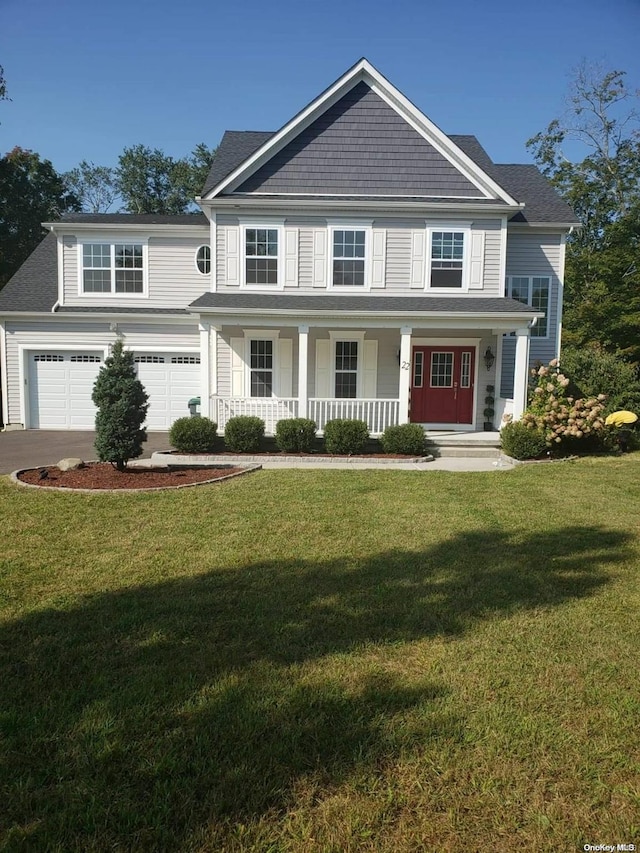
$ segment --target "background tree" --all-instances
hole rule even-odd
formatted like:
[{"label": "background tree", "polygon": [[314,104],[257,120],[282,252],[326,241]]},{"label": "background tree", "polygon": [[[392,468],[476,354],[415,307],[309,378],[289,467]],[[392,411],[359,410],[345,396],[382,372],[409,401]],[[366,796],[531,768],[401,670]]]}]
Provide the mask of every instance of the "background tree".
[{"label": "background tree", "polygon": [[0,159],[0,288],[4,285],[47,233],[42,227],[41,222],[57,219],[65,212],[79,209],[78,201],[65,185],[64,181],[48,160],[42,160],[36,153],[17,147]]},{"label": "background tree", "polygon": [[77,167],[62,176],[70,192],[77,198],[82,210],[91,213],[107,213],[118,197],[115,170],[109,167],[97,166],[94,163],[82,160]]},{"label": "background tree", "polygon": [[141,456],[143,444],[147,439],[146,431],[142,428],[149,406],[148,397],[142,384],[136,376],[133,351],[124,351],[123,341],[117,338],[111,353],[100,370],[93,389],[92,400],[98,409],[95,420],[96,432],[95,447],[101,462],[109,462],[120,471],[125,471],[129,460]]},{"label": "background tree", "polygon": [[[640,359],[640,125],[638,109],[639,93],[627,88],[624,71],[607,71],[583,64],[576,72],[568,100],[568,109],[563,119],[554,119],[545,130],[526,143],[539,166],[575,211],[583,225],[568,238],[565,284],[564,342],[577,346],[599,344],[607,350],[634,360]],[[564,150],[567,143],[577,145],[586,156],[577,160],[570,159]]]},{"label": "background tree", "polygon": [[563,347],[562,354],[562,373],[570,379],[569,394],[576,398],[596,397],[602,393],[607,395],[604,412],[605,416],[617,410],[629,410],[640,413],[640,384],[637,367],[602,349]]},{"label": "background tree", "polygon": [[193,199],[202,189],[216,149],[210,149],[203,143],[199,143],[189,157],[176,160],[159,149],[152,149],[141,144],[125,149],[119,158],[119,164],[116,170],[116,187],[123,200],[125,212],[141,214],[182,214],[194,209]]}]

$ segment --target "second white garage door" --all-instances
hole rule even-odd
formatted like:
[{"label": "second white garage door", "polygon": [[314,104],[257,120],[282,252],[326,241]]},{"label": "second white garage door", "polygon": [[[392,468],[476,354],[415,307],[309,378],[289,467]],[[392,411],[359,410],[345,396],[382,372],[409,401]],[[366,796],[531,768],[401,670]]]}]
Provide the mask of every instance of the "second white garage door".
[{"label": "second white garage door", "polygon": [[147,430],[167,431],[175,420],[189,415],[188,400],[200,395],[200,356],[196,353],[159,353],[136,353],[134,357],[139,378],[149,396],[149,407],[146,424]]}]

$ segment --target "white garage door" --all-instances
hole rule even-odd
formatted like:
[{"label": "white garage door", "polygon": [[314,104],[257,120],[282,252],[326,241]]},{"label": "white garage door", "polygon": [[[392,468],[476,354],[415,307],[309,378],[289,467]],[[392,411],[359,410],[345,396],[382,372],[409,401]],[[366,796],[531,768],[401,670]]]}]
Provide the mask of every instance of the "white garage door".
[{"label": "white garage door", "polygon": [[96,409],[91,400],[93,385],[103,360],[102,352],[81,352],[43,351],[29,354],[29,424],[30,428],[51,429],[94,429]]},{"label": "white garage door", "polygon": [[159,353],[135,353],[135,359],[139,378],[149,396],[149,407],[146,424],[148,430],[168,430],[174,421],[189,414],[188,405],[189,399],[200,395],[200,356],[196,353]]}]

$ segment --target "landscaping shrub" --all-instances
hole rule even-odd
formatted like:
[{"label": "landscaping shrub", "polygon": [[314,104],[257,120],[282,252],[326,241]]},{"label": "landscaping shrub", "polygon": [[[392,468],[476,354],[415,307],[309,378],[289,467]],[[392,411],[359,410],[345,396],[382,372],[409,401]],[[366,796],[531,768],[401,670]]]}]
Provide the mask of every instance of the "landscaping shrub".
[{"label": "landscaping shrub", "polygon": [[355,454],[363,452],[369,439],[369,433],[367,425],[364,421],[355,419],[334,419],[326,423],[324,433],[326,450],[333,454]]},{"label": "landscaping shrub", "polygon": [[422,456],[425,452],[425,436],[423,428],[417,424],[404,424],[400,425],[392,426],[387,427],[381,437],[380,442],[385,453],[394,454],[406,454],[414,456]]},{"label": "landscaping shrub", "polygon": [[585,399],[575,399],[566,393],[571,380],[558,371],[557,360],[553,359],[548,365],[532,369],[531,373],[536,381],[529,406],[522,419],[522,423],[544,435],[547,446],[563,452],[589,452],[599,445],[600,435],[604,429],[604,402],[606,398],[603,394]]},{"label": "landscaping shrub", "polygon": [[217,425],[206,417],[183,417],[174,422],[169,432],[169,441],[172,447],[182,453],[206,453],[212,451],[216,443],[217,431]]},{"label": "landscaping shrub", "polygon": [[224,437],[226,447],[230,450],[236,452],[254,452],[260,449],[265,430],[265,423],[262,419],[252,416],[237,416],[229,419],[226,425]]},{"label": "landscaping shrub", "polygon": [[282,419],[277,422],[276,427],[275,440],[279,449],[284,452],[310,452],[314,447],[316,436],[316,425],[313,420],[302,418],[296,418],[294,419]]},{"label": "landscaping shrub", "polygon": [[528,425],[521,421],[507,423],[501,430],[501,444],[503,452],[514,459],[523,460],[537,458],[546,451],[547,445],[545,437],[541,430],[532,425]]},{"label": "landscaping shrub", "polygon": [[599,437],[600,439],[600,446],[598,449],[611,453],[617,453],[623,451],[635,451],[640,449],[640,435],[635,425],[617,427],[615,426],[606,426]]},{"label": "landscaping shrub", "polygon": [[147,437],[146,432],[142,427],[149,407],[148,397],[142,384],[137,378],[133,352],[124,350],[123,341],[118,338],[100,370],[93,387],[92,400],[98,410],[95,420],[96,436],[94,444],[100,461],[109,462],[120,471],[126,470],[128,461],[141,455],[143,444]]},{"label": "landscaping shrub", "polygon": [[596,397],[600,394],[607,394],[604,411],[605,415],[618,410],[629,410],[640,414],[640,379],[637,366],[629,364],[620,357],[602,350],[586,347],[581,349],[567,348],[562,350],[562,372],[571,380],[567,391],[575,397]]}]

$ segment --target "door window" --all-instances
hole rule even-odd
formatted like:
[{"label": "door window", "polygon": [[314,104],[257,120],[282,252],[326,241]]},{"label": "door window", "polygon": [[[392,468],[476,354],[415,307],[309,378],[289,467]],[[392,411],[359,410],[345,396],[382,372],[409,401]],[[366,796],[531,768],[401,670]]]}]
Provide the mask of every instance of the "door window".
[{"label": "door window", "polygon": [[451,352],[433,352],[431,356],[431,381],[430,383],[432,388],[443,388],[452,387],[453,383],[453,364],[454,354]]}]

